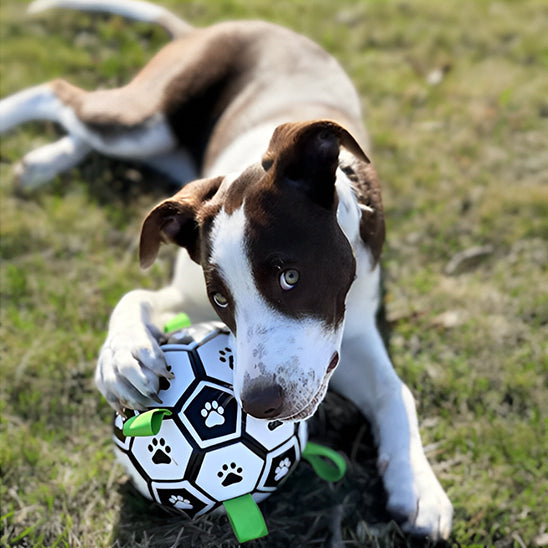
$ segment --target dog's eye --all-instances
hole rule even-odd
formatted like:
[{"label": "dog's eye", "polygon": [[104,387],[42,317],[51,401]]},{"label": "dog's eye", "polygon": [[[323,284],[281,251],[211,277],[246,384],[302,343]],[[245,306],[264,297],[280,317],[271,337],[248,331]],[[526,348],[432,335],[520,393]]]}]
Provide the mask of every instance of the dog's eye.
[{"label": "dog's eye", "polygon": [[282,272],[280,276],[280,285],[283,290],[289,290],[293,288],[297,283],[299,279],[299,272],[294,269],[289,269]]},{"label": "dog's eye", "polygon": [[217,293],[214,293],[212,298],[216,305],[220,307],[221,308],[226,308],[228,305],[228,300],[224,295],[219,292],[215,292]]}]

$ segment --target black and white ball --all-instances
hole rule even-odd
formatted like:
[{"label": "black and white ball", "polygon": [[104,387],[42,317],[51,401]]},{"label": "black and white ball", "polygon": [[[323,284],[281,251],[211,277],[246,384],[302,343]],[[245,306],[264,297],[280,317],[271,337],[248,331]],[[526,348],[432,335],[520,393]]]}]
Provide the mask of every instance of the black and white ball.
[{"label": "black and white ball", "polygon": [[227,330],[221,323],[214,322],[187,327],[174,334],[163,348],[168,366],[175,375],[173,380],[163,382],[159,395],[163,402],[158,408],[170,410],[172,414],[165,417],[158,435],[143,437],[125,437],[122,431],[123,419],[117,414],[114,420],[114,439],[117,456],[139,491],[148,498],[192,517],[200,516],[219,506],[223,501],[250,493],[257,503],[273,492],[288,476],[300,459],[307,440],[306,423],[270,422],[256,419],[244,413],[234,396],[232,385],[234,360]]}]

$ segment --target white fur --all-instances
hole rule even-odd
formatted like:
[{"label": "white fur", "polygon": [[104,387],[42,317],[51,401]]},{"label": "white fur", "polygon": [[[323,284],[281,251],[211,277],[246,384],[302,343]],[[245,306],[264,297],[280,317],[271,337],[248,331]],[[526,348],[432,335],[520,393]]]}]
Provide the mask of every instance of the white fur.
[{"label": "white fur", "polygon": [[14,169],[14,175],[20,187],[27,189],[36,188],[49,181],[61,173],[77,165],[90,152],[91,148],[83,141],[71,135],[68,135],[55,142],[41,147],[26,154],[16,165]]},{"label": "white fur", "polygon": [[56,110],[51,108],[52,101],[59,102],[48,84],[43,84],[26,89],[5,98],[0,101],[0,133],[3,133],[16,126],[32,120],[47,120],[58,121],[58,116]]}]

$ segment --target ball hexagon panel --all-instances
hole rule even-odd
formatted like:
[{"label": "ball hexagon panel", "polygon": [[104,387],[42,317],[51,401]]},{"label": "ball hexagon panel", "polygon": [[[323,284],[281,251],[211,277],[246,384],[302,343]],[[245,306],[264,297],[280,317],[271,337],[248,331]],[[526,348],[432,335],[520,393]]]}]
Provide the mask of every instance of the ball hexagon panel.
[{"label": "ball hexagon panel", "polygon": [[241,410],[237,403],[232,390],[207,381],[201,381],[183,406],[179,415],[184,424],[200,448],[205,448],[239,438],[241,432]]},{"label": "ball hexagon panel", "polygon": [[221,332],[207,340],[197,348],[197,352],[205,372],[208,377],[224,382],[228,385],[232,385],[233,379],[234,359],[232,350],[229,344],[229,335]]},{"label": "ball hexagon panel", "polygon": [[226,326],[222,322],[214,321],[190,325],[185,331],[191,336],[196,345],[201,345],[211,338],[218,336],[219,333],[227,334],[229,332]]},{"label": "ball hexagon panel", "polygon": [[264,466],[264,460],[253,452],[242,443],[238,443],[209,451],[205,456],[195,481],[196,485],[202,489],[214,498],[220,501],[227,500],[253,491]]},{"label": "ball hexagon panel", "polygon": [[301,452],[298,438],[292,438],[282,446],[267,455],[265,468],[258,485],[258,489],[271,490],[275,490],[289,474],[300,459]]},{"label": "ball hexagon panel", "polygon": [[128,452],[131,444],[132,438],[126,437],[123,433],[123,428],[124,420],[117,412],[114,416],[113,427],[113,439],[116,445],[117,446],[124,451]]},{"label": "ball hexagon panel", "polygon": [[152,482],[151,487],[155,500],[166,506],[180,511],[193,518],[209,511],[216,505],[216,501],[212,500],[185,480],[180,482]]},{"label": "ball hexagon panel", "polygon": [[183,480],[193,449],[182,433],[179,427],[174,420],[167,418],[162,422],[161,428],[157,436],[135,437],[131,449],[131,453],[140,466],[151,480]]},{"label": "ball hexagon panel", "polygon": [[191,385],[195,378],[190,359],[190,354],[185,346],[166,345],[162,348],[164,353],[168,370],[174,373],[175,378],[170,380],[161,377],[159,396],[162,401],[162,406],[169,407],[175,406],[181,396]]},{"label": "ball hexagon panel", "polygon": [[245,430],[247,434],[256,440],[264,447],[270,451],[280,445],[295,435],[296,427],[295,423],[276,421],[266,421],[255,418],[249,415],[245,415]]}]

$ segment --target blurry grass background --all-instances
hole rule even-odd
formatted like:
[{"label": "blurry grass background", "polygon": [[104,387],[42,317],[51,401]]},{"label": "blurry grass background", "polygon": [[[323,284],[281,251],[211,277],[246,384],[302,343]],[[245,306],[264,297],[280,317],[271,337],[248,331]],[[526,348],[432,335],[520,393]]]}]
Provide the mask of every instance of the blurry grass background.
[{"label": "blurry grass background", "polygon": [[[462,2],[398,1],[219,0],[178,2],[162,2],[198,26],[229,18],[262,18],[282,23],[315,39],[340,60],[359,90],[373,143],[372,157],[383,182],[388,234],[384,255],[387,321],[392,330],[391,351],[397,370],[416,396],[423,437],[432,464],[455,506],[453,544],[513,546],[548,546],[548,384],[548,4],[542,0]],[[92,156],[80,167],[39,191],[23,197],[14,190],[11,169],[15,161],[32,148],[55,140],[61,131],[50,123],[31,123],[3,137],[0,161],[1,295],[1,384],[0,388],[1,544],[15,546],[229,546],[235,544],[224,516],[191,523],[168,517],[132,492],[112,457],[110,437],[111,411],[93,387],[92,375],[111,309],[124,292],[135,287],[159,287],[169,279],[171,259],[167,251],[148,274],[139,272],[135,247],[142,215],[169,191],[157,176],[136,166]],[[250,546],[351,546],[401,546],[422,544],[401,534],[385,513],[367,426],[349,405],[336,412],[338,399],[331,395],[313,423],[314,436],[346,452],[351,465],[348,478],[335,487],[325,487],[303,464],[289,483],[262,506],[272,534]],[[3,0],[0,9],[1,96],[61,75],[86,88],[123,85],[168,39],[161,29],[115,17],[56,11],[35,18],[25,15],[25,1]]]}]

